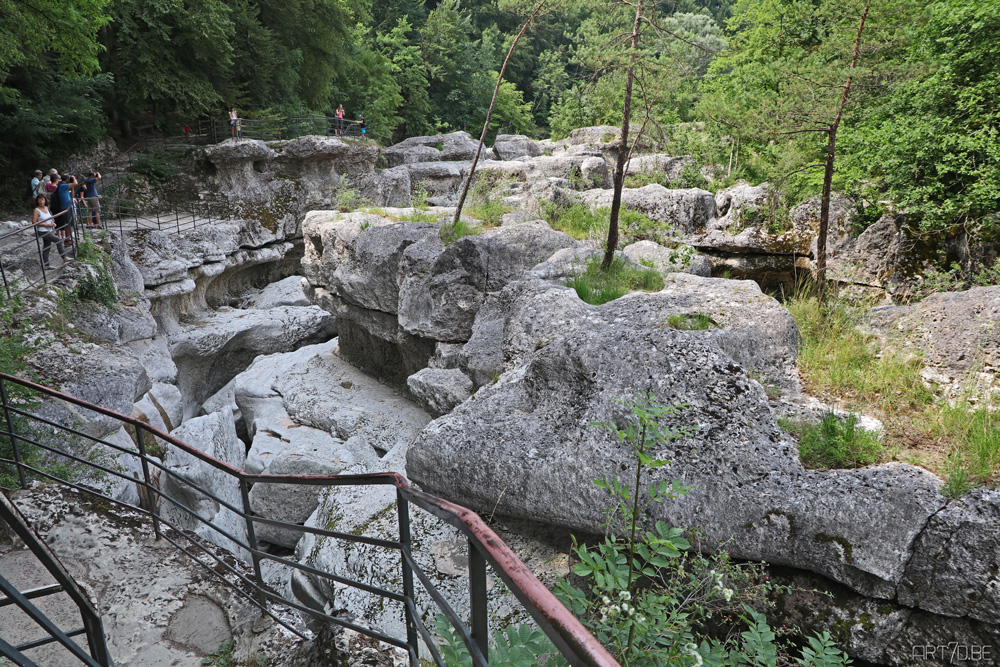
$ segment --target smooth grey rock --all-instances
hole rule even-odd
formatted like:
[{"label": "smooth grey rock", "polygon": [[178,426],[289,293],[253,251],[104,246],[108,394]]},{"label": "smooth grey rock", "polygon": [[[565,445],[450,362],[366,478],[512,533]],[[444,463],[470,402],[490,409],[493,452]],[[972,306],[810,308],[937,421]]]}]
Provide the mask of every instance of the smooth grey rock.
[{"label": "smooth grey rock", "polygon": [[675,157],[663,154],[653,154],[634,157],[629,161],[626,170],[626,174],[648,174],[657,176],[665,184],[680,177],[682,172],[686,166],[695,164],[690,156]]},{"label": "smooth grey rock", "polygon": [[[664,229],[643,231],[642,234],[652,234],[652,237],[639,236],[639,230],[622,229],[632,238],[648,238],[655,241],[663,241],[678,233],[692,233],[703,229],[715,215],[715,200],[711,193],[698,189],[669,189],[656,183],[639,188],[624,188],[622,194],[622,206],[643,213],[653,221],[664,223]],[[594,208],[611,206],[613,192],[609,190],[590,190],[582,193],[581,199]]]},{"label": "smooth grey rock", "polygon": [[284,306],[263,310],[221,309],[201,314],[202,319],[183,323],[171,337],[170,351],[178,368],[178,386],[186,400],[185,415],[189,417],[197,413],[202,403],[225,385],[230,379],[243,370],[259,355],[286,351],[305,345],[329,339],[335,332],[335,320],[317,306],[301,307]]},{"label": "smooth grey rock", "polygon": [[401,442],[408,442],[431,418],[398,390],[379,383],[337,356],[337,339],[325,343],[301,348],[294,352],[260,357],[236,379],[235,390],[236,401],[247,423],[251,437],[257,433],[255,424],[262,423],[267,414],[274,415],[276,403],[294,422],[323,431],[343,441],[359,436],[378,451],[386,452]]},{"label": "smooth grey rock", "polygon": [[644,240],[626,246],[621,252],[636,263],[648,262],[657,270],[664,273],[684,272],[703,277],[711,277],[711,266],[707,258],[697,253],[693,247],[682,245],[675,248],[666,248],[648,240]]},{"label": "smooth grey rock", "polygon": [[456,369],[442,369],[426,368],[407,378],[407,385],[411,393],[420,405],[432,415],[436,417],[446,414],[471,396],[474,387],[472,381],[463,373]]},{"label": "smooth grey rock", "polygon": [[[245,561],[249,562],[249,552],[218,531],[222,531],[243,543],[247,542],[246,524],[243,518],[197,489],[209,491],[217,498],[236,508],[242,508],[242,499],[237,478],[218,469],[177,447],[167,444],[164,463],[167,469],[160,483],[164,493],[197,514],[204,521],[199,521],[164,497],[160,501],[160,510],[164,518],[179,526],[193,531],[201,537],[230,551]],[[232,415],[227,410],[202,417],[190,419],[172,433],[175,438],[238,470],[243,470],[246,458],[245,446],[237,437]]]},{"label": "smooth grey rock", "polygon": [[375,190],[376,194],[375,203],[382,206],[397,207],[407,207],[411,205],[411,193],[412,187],[409,170],[404,167],[397,167],[392,169],[388,169],[377,172]]},{"label": "smooth grey rock", "polygon": [[440,150],[432,146],[415,145],[405,146],[398,144],[387,148],[383,152],[387,159],[391,167],[401,166],[414,163],[433,162],[442,160],[442,155]]},{"label": "smooth grey rock", "polygon": [[[517,329],[542,339],[495,384],[480,389],[476,396],[427,426],[407,455],[407,473],[426,489],[473,508],[591,532],[600,532],[609,498],[592,483],[594,478],[623,476],[633,465],[631,450],[594,422],[623,424],[628,414],[619,401],[649,390],[666,404],[687,404],[680,414],[667,420],[665,426],[697,428],[693,434],[655,446],[653,455],[672,462],[652,475],[649,481],[680,479],[696,487],[689,498],[651,506],[652,517],[675,526],[699,526],[706,549],[726,543],[733,556],[812,570],[846,583],[866,595],[892,599],[912,552],[912,544],[930,516],[944,505],[939,479],[924,471],[897,463],[859,470],[815,472],[803,471],[793,442],[773,422],[765,393],[709,332],[676,331],[663,327],[664,312],[647,309],[660,295],[634,295],[610,303],[615,316],[605,320],[589,306],[583,318],[564,308],[551,319],[585,320],[587,326],[561,327],[545,335],[523,321]],[[551,308],[552,300],[532,299],[529,306],[537,312]],[[675,274],[692,282],[709,280]]]},{"label": "smooth grey rock", "polygon": [[307,306],[312,305],[303,292],[302,279],[298,276],[290,276],[280,281],[270,284],[247,301],[247,307],[262,310],[283,306]]},{"label": "smooth grey rock", "polygon": [[584,181],[589,187],[604,188],[612,187],[612,173],[606,161],[600,157],[586,157],[580,165],[581,175]]},{"label": "smooth grey rock", "polygon": [[899,603],[949,617],[962,617],[995,624],[1000,617],[1000,574],[998,570],[1000,555],[1000,491],[978,489],[954,501],[932,517],[914,546],[914,553],[899,588]]},{"label": "smooth grey rock", "polygon": [[[829,257],[836,257],[852,241],[852,227],[855,216],[855,203],[850,199],[835,192],[831,197],[828,221],[828,228],[826,246]],[[813,197],[798,205],[791,210],[790,214],[794,229],[811,237],[810,251],[815,258],[816,253],[821,211],[820,207],[821,203],[820,197]]]},{"label": "smooth grey rock", "polygon": [[399,223],[380,226],[370,226],[356,235],[345,245],[346,257],[326,283],[341,298],[350,303],[367,309],[390,313],[397,313],[402,278],[399,268],[404,253],[410,245],[426,239],[439,239],[435,228],[426,223]]},{"label": "smooth grey rock", "polygon": [[525,136],[521,135],[498,135],[493,148],[500,160],[506,161],[522,157],[537,157],[543,154],[542,150],[536,142]]},{"label": "smooth grey rock", "polygon": [[692,334],[715,339],[735,360],[777,386],[793,390],[798,386],[795,359],[799,336],[792,316],[773,299],[763,294],[754,282],[704,278],[683,274],[671,274],[666,278],[664,291],[653,294],[633,294],[597,307],[583,303],[572,289],[536,280],[520,281],[489,297],[476,318],[472,337],[461,352],[459,367],[472,378],[477,387],[487,384],[499,374],[515,368],[532,352],[573,331],[600,329],[625,321],[642,322],[642,327],[657,328],[666,326],[671,315],[707,314],[719,327]]}]

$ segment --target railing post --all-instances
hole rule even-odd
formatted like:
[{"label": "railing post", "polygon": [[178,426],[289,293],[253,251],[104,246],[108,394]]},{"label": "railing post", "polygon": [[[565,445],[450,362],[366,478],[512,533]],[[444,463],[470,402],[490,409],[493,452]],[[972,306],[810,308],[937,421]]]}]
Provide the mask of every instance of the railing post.
[{"label": "railing post", "polygon": [[471,622],[472,639],[479,647],[488,662],[489,657],[488,632],[489,634],[488,624],[486,559],[470,539],[468,549]]},{"label": "railing post", "polygon": [[150,511],[152,518],[155,536],[158,541],[161,537],[157,507],[158,496],[152,489],[151,478],[144,440],[142,427],[136,426],[136,443],[138,448],[143,475],[143,479],[149,494],[151,505]]},{"label": "railing post", "polygon": [[246,524],[247,538],[247,542],[250,548],[250,553],[255,575],[256,589],[255,591],[258,603],[264,608],[266,600],[262,592],[262,588],[264,584],[260,563],[260,558],[258,554],[258,546],[255,536],[255,532],[251,515],[251,508],[249,496],[249,489],[245,479],[239,477],[239,487],[242,500],[243,510],[243,517]]},{"label": "railing post", "polygon": [[32,230],[36,241],[36,247],[38,254],[39,261],[42,272],[43,283],[47,283],[47,275],[45,265],[46,263],[43,254],[42,243],[36,229]]},{"label": "railing post", "polygon": [[114,664],[110,655],[103,632],[103,627],[101,619],[85,612],[81,611],[82,620],[90,651],[91,657],[103,667],[113,667]]},{"label": "railing post", "polygon": [[1,251],[0,254],[0,276],[2,278],[7,296],[10,300],[11,296],[10,286],[7,278],[6,273],[3,267],[3,256]]},{"label": "railing post", "polygon": [[[397,508],[398,514],[401,555],[403,590],[403,595],[411,602],[411,606],[404,606],[404,612],[407,630],[407,642],[413,649],[411,656],[416,656],[419,661],[419,651],[418,636],[415,619],[413,618],[411,609],[415,609],[413,573],[406,557],[410,555],[411,538],[410,533],[410,523],[408,507],[408,502],[403,496],[401,490],[397,488]],[[411,667],[416,667],[418,665],[411,660]]]},{"label": "railing post", "polygon": [[10,411],[9,398],[6,386],[6,382],[0,377],[0,399],[2,403],[7,428],[11,442],[13,455],[21,488],[26,488],[26,481],[20,455],[19,445]]}]

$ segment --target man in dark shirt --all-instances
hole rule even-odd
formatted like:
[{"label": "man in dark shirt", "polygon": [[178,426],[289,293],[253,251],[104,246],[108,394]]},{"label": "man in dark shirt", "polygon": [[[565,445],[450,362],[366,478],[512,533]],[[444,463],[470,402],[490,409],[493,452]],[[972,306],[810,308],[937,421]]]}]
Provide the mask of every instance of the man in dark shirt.
[{"label": "man in dark shirt", "polygon": [[57,222],[57,228],[61,236],[66,239],[70,239],[73,230],[75,226],[75,220],[73,216],[73,208],[72,204],[73,192],[78,183],[74,176],[67,174],[63,174],[61,182],[57,188],[56,193],[56,199],[59,211],[68,211]]},{"label": "man in dark shirt", "polygon": [[98,181],[102,180],[101,173],[94,171],[84,180],[86,204],[90,215],[90,226],[101,227],[100,208],[100,195],[98,194],[96,185]]}]

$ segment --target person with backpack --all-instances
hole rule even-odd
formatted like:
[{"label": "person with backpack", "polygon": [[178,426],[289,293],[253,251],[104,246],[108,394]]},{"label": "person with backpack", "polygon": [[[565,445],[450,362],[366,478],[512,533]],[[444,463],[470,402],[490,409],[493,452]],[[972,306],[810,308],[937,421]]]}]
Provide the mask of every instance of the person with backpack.
[{"label": "person with backpack", "polygon": [[97,191],[97,182],[102,180],[101,173],[95,170],[89,173],[91,174],[84,181],[86,207],[89,211],[90,217],[88,221],[88,226],[94,228],[100,228],[102,224],[100,214],[101,209],[100,204],[100,196]]}]

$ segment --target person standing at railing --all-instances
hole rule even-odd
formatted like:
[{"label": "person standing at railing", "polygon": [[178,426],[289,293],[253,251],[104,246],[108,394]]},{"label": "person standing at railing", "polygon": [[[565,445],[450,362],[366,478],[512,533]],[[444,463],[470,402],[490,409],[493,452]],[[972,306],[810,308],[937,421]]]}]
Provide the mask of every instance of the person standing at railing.
[{"label": "person standing at railing", "polygon": [[79,182],[73,189],[74,218],[77,220],[84,220],[89,227],[89,215],[87,203],[85,199],[85,185]]},{"label": "person standing at railing", "polygon": [[62,176],[62,182],[57,186],[56,197],[58,203],[55,215],[65,211],[65,217],[62,223],[57,227],[67,246],[72,244],[71,236],[75,225],[75,219],[73,215],[73,198],[72,193],[77,184],[76,178],[72,175],[67,173]]},{"label": "person standing at railing", "polygon": [[229,123],[231,130],[231,135],[234,139],[237,137],[239,118],[237,113],[235,107],[231,107],[228,115],[229,119]]},{"label": "person standing at railing", "polygon": [[343,106],[341,103],[336,111],[335,115],[336,119],[336,132],[338,136],[344,136],[344,123],[345,111]]},{"label": "person standing at railing", "polygon": [[84,180],[86,206],[89,211],[88,227],[95,228],[100,228],[102,224],[100,214],[101,210],[100,201],[101,196],[97,193],[97,182],[102,180],[101,174],[95,170]]},{"label": "person standing at railing", "polygon": [[30,193],[29,200],[29,205],[33,205],[35,199],[39,194],[38,190],[43,180],[43,171],[36,169],[30,183],[29,189]]},{"label": "person standing at railing", "polygon": [[67,262],[67,253],[63,241],[55,232],[56,226],[55,217],[48,209],[48,198],[44,195],[39,195],[35,200],[35,206],[32,216],[32,223],[39,238],[43,242],[42,255],[42,263],[45,269],[52,269],[49,260],[50,246],[55,244],[64,264]]}]

